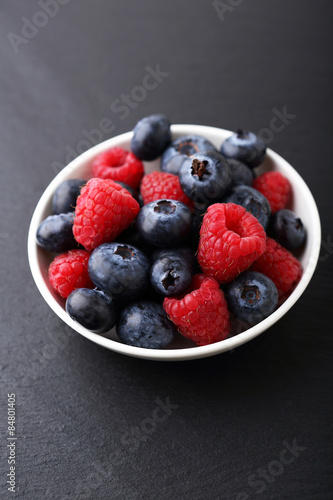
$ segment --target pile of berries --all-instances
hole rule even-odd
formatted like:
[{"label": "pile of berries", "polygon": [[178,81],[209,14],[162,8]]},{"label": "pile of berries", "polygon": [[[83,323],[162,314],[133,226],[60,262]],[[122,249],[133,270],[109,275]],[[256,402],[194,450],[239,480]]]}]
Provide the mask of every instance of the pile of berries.
[{"label": "pile of berries", "polygon": [[[304,245],[306,235],[302,220],[287,207],[291,194],[290,182],[279,171],[270,171],[258,176],[255,170],[266,158],[266,146],[255,134],[240,129],[224,141],[219,150],[204,137],[189,135],[172,140],[169,120],[163,114],[144,117],[134,128],[130,151],[115,147],[97,155],[91,166],[91,178],[65,180],[54,193],[52,207],[53,213],[40,224],[37,233],[37,244],[55,255],[49,267],[50,286],[64,299],[66,310],[73,319],[91,331],[104,335],[115,326],[120,341],[137,347],[160,349],[171,345],[179,334],[198,346],[223,340],[234,333],[236,324],[248,328],[268,317],[294,290],[302,275],[301,264],[291,252]],[[150,161],[161,158],[161,170],[144,175],[144,161]]]}]

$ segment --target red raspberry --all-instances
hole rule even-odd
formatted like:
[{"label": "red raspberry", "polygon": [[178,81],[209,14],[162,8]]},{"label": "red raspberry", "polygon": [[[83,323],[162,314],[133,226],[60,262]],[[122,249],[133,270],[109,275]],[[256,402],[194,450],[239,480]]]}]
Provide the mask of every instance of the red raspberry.
[{"label": "red raspberry", "polygon": [[260,272],[264,274],[272,280],[276,286],[279,294],[280,303],[286,299],[292,292],[298,283],[302,275],[302,266],[295,256],[293,255],[272,238],[267,237],[266,244],[266,250],[254,263],[251,267],[251,270]]},{"label": "red raspberry", "polygon": [[95,287],[89,277],[87,268],[90,255],[90,253],[84,250],[71,250],[55,257],[49,267],[49,279],[52,286],[62,297],[67,298],[72,291],[78,288],[92,288]]},{"label": "red raspberry", "polygon": [[285,208],[290,198],[291,192],[291,186],[289,180],[285,177],[278,171],[271,171],[261,175],[254,179],[252,186],[254,188],[260,192],[266,197],[269,202],[271,209],[272,213]]},{"label": "red raspberry", "polygon": [[128,227],[135,218],[140,208],[138,202],[132,197],[128,191],[110,179],[91,178],[82,189],[77,201],[73,229],[73,233],[77,242],[82,244],[88,251],[92,250],[102,243],[112,241],[124,230]]},{"label": "red raspberry", "polygon": [[177,327],[179,331],[183,336],[192,340],[199,345],[205,345],[224,340],[230,332],[229,313],[226,300],[223,293],[215,279],[201,274],[197,274],[193,276],[190,287],[185,294],[179,297],[167,298],[164,299],[163,306],[170,319]]},{"label": "red raspberry", "polygon": [[178,176],[164,172],[155,171],[143,177],[140,189],[144,204],[150,203],[150,202],[164,198],[177,200],[191,207],[193,206],[193,202],[186,195],[181,188]]},{"label": "red raspberry", "polygon": [[97,155],[93,162],[92,169],[92,176],[107,179],[111,179],[115,181],[120,181],[127,184],[135,190],[138,186],[144,174],[144,167],[142,162],[131,152],[126,151],[120,147],[114,147]]},{"label": "red raspberry", "polygon": [[219,203],[209,206],[204,218],[200,231],[200,238],[198,252],[198,261],[204,273],[215,278],[220,283],[225,283],[230,281],[247,268],[264,252],[266,244],[266,235],[262,226],[254,216],[248,212],[244,207],[231,203]]}]

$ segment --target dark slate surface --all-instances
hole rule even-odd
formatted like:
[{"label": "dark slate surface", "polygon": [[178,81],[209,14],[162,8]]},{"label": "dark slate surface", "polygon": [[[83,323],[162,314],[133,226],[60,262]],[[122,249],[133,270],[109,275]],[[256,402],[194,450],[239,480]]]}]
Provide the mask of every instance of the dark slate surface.
[{"label": "dark slate surface", "polygon": [[[43,2],[11,0],[1,4],[1,159],[0,234],[1,256],[1,416],[1,498],[52,499],[194,499],[332,499],[332,332],[331,321],[333,252],[332,241],[332,77],[331,44],[332,3],[328,0],[228,1],[218,3],[209,1],[171,0],[103,1],[69,0]],[[85,147],[86,133],[107,124],[109,132],[96,137],[97,142],[131,129],[141,116],[164,111],[174,123],[198,123],[232,129],[243,126],[257,132],[269,126],[275,110],[284,110],[294,116],[281,132],[275,133],[269,145],[288,160],[306,180],[317,201],[322,221],[323,237],[320,263],[312,282],[298,303],[281,321],[260,337],[235,351],[212,358],[186,363],[157,363],[125,357],[98,347],[66,327],[49,309],[38,292],[28,269],[26,244],[29,221],[41,193],[62,166]],[[16,494],[7,491],[7,393],[16,394]],[[135,107],[119,110],[119,99],[144,81],[148,66],[164,73],[158,85]],[[47,4],[50,14],[40,16],[41,4]],[[32,20],[40,26],[37,31],[27,25]],[[152,425],[153,415],[161,419]]]}]

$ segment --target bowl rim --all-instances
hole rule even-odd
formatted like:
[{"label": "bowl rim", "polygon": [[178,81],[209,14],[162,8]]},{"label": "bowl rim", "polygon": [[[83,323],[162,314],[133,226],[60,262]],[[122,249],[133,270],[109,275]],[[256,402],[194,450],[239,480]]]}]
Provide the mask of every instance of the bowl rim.
[{"label": "bowl rim", "polygon": [[[275,311],[263,321],[245,331],[227,339],[209,345],[171,349],[159,350],[130,346],[92,332],[86,329],[72,319],[51,294],[47,286],[39,265],[38,254],[38,247],[36,243],[36,232],[39,225],[45,217],[45,207],[49,202],[56,188],[68,175],[83,163],[91,160],[100,152],[125,142],[129,142],[132,136],[132,131],[108,139],[94,146],[76,158],[57,174],[47,187],[40,198],[33,213],[29,228],[27,245],[29,266],[34,280],[42,296],[52,310],[71,328],[91,341],[112,351],[134,357],[159,361],[177,361],[192,360],[216,355],[236,348],[250,341],[262,333],[275,323],[296,303],[307,287],[313,275],[318,261],[321,242],[321,227],[318,209],[312,194],[306,183],[297,171],[283,158],[267,147],[267,156],[284,169],[288,171],[289,177],[292,177],[292,183],[297,185],[301,189],[306,202],[310,209],[311,219],[308,224],[312,229],[308,264],[304,270],[301,280],[289,298]],[[220,128],[202,125],[176,124],[171,126],[172,136],[179,136],[193,134],[207,136],[224,136],[231,135],[232,131]]]}]

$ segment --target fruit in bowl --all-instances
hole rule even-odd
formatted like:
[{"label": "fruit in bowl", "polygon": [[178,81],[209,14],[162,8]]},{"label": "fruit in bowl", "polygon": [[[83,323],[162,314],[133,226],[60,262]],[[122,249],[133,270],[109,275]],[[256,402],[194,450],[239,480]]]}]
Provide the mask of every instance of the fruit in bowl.
[{"label": "fruit in bowl", "polygon": [[[162,127],[157,127],[155,118],[151,127],[148,119],[143,122],[145,127],[140,135],[140,123],[136,125],[135,147],[141,157],[135,159],[131,150],[133,132],[110,139],[83,154],[59,173],[46,190],[38,203],[31,222],[28,240],[29,261],[34,279],[44,298],[55,312],[70,326],[89,339],[112,350],[137,357],[165,360],[193,359],[216,354],[236,347],[259,335],[288,311],[304,291],[315,269],[320,247],[320,223],[316,206],[308,187],[294,169],[276,153],[265,149],[250,135],[246,142],[246,155],[225,159],[223,144],[233,133],[222,129],[192,125],[172,125],[161,150],[153,140],[155,154],[150,154],[148,145],[139,142],[151,140],[155,130],[165,133],[168,121],[164,120]],[[73,232],[77,246],[65,252],[87,252],[88,264],[77,263],[68,270],[68,281],[75,283],[68,297],[77,290],[96,290],[97,294],[83,291],[79,301],[60,296],[49,280],[49,270],[56,257],[45,247],[36,244],[36,234],[47,217],[51,216],[55,195],[65,183],[82,183],[77,201],[70,201],[74,211]],[[264,212],[270,222],[272,208],[291,211],[301,220],[306,232],[306,240],[297,251],[297,257],[275,240],[270,224],[264,228],[258,217]],[[248,301],[248,308],[258,302],[258,310],[247,323],[241,313],[237,319],[236,294],[229,300],[226,288],[248,271],[266,276],[258,285],[246,283],[240,299]],[[207,141],[210,149],[193,154],[193,148],[200,140],[192,140],[190,149],[183,148],[178,156],[179,175],[161,170],[161,157],[167,149],[189,137],[202,137],[201,144]],[[90,296],[102,312],[102,321],[82,320],[82,313],[75,313],[75,303],[83,304],[83,297],[86,302]],[[80,264],[84,275],[88,268],[88,285],[77,286],[72,274],[80,274]],[[262,295],[273,289],[272,296],[278,294],[278,304],[273,300],[262,306]],[[278,172],[277,190],[267,174]],[[159,323],[164,330],[172,332],[158,340]],[[237,188],[241,192],[233,199],[228,199]],[[251,155],[251,143],[256,149],[254,161]],[[254,171],[257,190],[250,181]],[[156,252],[160,252],[158,265],[154,263]],[[125,185],[128,178],[135,179],[131,186]],[[88,315],[94,314],[94,307],[90,303]],[[214,179],[207,190],[206,178]],[[147,270],[140,275],[136,274],[138,268]],[[183,164],[187,175],[181,176]],[[271,264],[276,254],[279,260]],[[146,266],[134,266],[139,261]],[[109,253],[101,251],[105,246]]]}]

